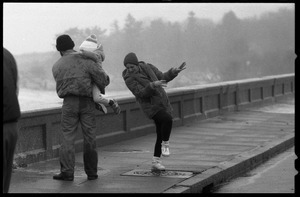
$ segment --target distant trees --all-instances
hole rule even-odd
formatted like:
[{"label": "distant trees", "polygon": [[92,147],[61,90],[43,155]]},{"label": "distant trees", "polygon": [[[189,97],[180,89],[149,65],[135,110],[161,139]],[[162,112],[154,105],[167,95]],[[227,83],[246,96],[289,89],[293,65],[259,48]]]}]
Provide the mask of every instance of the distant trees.
[{"label": "distant trees", "polygon": [[221,24],[216,27],[216,38],[218,41],[218,47],[219,48],[215,49],[216,53],[219,57],[215,59],[220,60],[217,64],[219,73],[224,81],[235,79],[243,78],[243,72],[245,64],[245,58],[248,53],[248,48],[247,37],[245,37],[245,30],[242,25],[243,25],[241,20],[237,18],[234,12],[230,11],[224,15],[223,19]]},{"label": "distant trees", "polygon": [[[245,19],[239,19],[233,11],[226,13],[218,24],[209,19],[198,18],[193,11],[189,12],[185,22],[171,22],[158,18],[147,23],[136,20],[130,13],[126,16],[124,28],[120,28],[117,20],[112,24],[109,35],[106,31],[100,28],[101,24],[95,27],[83,29],[71,28],[60,34],[69,34],[75,42],[77,48],[86,37],[93,33],[97,35],[99,41],[103,44],[106,55],[106,59],[103,63],[105,69],[111,77],[111,83],[108,88],[110,90],[126,90],[121,74],[124,69],[123,59],[128,52],[135,52],[139,59],[151,63],[155,65],[164,71],[172,67],[179,66],[183,61],[187,61],[187,69],[178,76],[177,80],[172,81],[168,87],[174,87],[223,81],[257,77],[268,75],[290,73],[294,72],[295,25],[294,10],[282,9],[277,12],[267,13],[259,18],[254,17]],[[25,63],[32,69],[26,68],[27,71],[36,76],[48,80],[47,84],[51,84],[52,78],[51,68],[54,63],[59,57],[56,51],[52,51],[47,57],[41,55],[41,59],[35,54],[37,60]],[[22,67],[25,61],[19,61],[19,67]],[[48,72],[49,74],[44,76],[41,72]],[[19,57],[19,60],[24,60],[24,58]],[[26,73],[24,67],[22,73]],[[54,88],[53,84],[48,87]]]}]

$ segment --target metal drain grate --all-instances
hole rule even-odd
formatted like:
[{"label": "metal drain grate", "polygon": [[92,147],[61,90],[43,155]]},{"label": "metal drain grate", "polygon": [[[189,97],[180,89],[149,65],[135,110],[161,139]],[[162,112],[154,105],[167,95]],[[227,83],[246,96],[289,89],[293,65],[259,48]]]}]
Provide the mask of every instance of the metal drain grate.
[{"label": "metal drain grate", "polygon": [[180,171],[176,171],[172,170],[161,171],[161,173],[154,173],[149,170],[139,169],[135,169],[128,172],[122,174],[120,175],[127,176],[157,176],[169,178],[189,178],[193,176],[193,172]]}]

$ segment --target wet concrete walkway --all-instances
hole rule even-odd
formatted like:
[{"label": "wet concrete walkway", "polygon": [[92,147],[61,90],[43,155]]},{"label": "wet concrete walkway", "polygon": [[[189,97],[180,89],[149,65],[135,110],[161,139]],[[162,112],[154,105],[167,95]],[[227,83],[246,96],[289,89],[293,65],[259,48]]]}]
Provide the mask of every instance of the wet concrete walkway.
[{"label": "wet concrete walkway", "polygon": [[59,163],[57,159],[31,164],[23,168],[18,168],[13,171],[11,184],[10,193],[171,193],[194,192],[203,192],[210,187],[240,173],[247,171],[280,152],[294,146],[294,133],[295,129],[294,122],[294,99],[289,99],[283,102],[261,107],[251,108],[236,112],[227,112],[217,117],[190,123],[183,126],[173,128],[170,140],[171,157],[162,159],[167,171],[161,176],[150,174],[151,163],[156,135],[155,133],[145,136],[98,148],[99,162],[98,180],[88,181],[83,169],[83,153],[76,154],[76,167],[75,178],[73,182],[58,181],[52,179],[52,175],[59,172]]}]

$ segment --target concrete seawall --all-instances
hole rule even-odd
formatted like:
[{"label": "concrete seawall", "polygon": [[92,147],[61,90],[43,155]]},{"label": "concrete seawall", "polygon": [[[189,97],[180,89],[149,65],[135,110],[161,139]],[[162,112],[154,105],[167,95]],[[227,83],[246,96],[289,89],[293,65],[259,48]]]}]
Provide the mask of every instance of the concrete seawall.
[{"label": "concrete seawall", "polygon": [[[171,103],[174,110],[174,127],[186,124],[191,121],[213,117],[217,116],[224,111],[236,111],[245,108],[274,102],[289,96],[294,95],[295,79],[295,74],[286,74],[266,77],[202,85],[193,86],[171,89],[167,91]],[[55,158],[59,156],[59,148],[61,140],[60,131],[60,126],[61,108],[54,108],[49,110],[23,113],[19,122],[19,136],[15,154],[15,162],[18,164],[28,164]],[[106,116],[97,111],[97,146],[103,146],[152,133],[155,126],[151,120],[147,119],[140,109],[133,96],[128,96],[117,99],[122,109],[121,115],[115,116],[110,108]],[[76,142],[76,152],[81,152],[83,140],[80,126]]]}]

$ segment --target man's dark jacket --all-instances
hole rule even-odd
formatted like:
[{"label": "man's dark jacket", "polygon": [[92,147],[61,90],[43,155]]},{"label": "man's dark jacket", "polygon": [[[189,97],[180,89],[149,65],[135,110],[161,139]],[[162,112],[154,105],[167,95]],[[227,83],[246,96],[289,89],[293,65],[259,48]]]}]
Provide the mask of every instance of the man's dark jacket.
[{"label": "man's dark jacket", "polygon": [[3,48],[3,123],[10,122],[14,122],[18,120],[21,114],[17,94],[17,87],[18,75],[16,62],[13,56],[7,49]]}]

